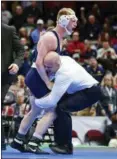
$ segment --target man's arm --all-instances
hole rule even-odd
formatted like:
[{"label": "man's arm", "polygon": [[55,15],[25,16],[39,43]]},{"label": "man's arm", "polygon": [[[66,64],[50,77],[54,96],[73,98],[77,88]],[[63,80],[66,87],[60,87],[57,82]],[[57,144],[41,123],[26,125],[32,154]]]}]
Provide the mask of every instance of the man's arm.
[{"label": "man's arm", "polygon": [[43,35],[39,42],[37,46],[38,56],[37,54],[36,64],[37,70],[40,76],[47,86],[48,87],[49,87],[51,82],[50,81],[46,73],[43,62],[44,58],[49,51],[53,51],[55,50],[57,46],[57,42],[56,37],[55,38],[52,34],[51,36],[51,33],[45,33],[47,34]]},{"label": "man's arm", "polygon": [[43,108],[55,107],[56,106],[58,102],[64,94],[65,93],[66,93],[68,88],[70,85],[72,81],[72,80],[67,77],[68,76],[62,75],[64,76],[59,77],[56,79],[53,87],[52,90],[49,95],[46,96],[42,98],[38,99],[35,100],[35,104],[40,107]]},{"label": "man's arm", "polygon": [[15,59],[13,63],[8,67],[10,75],[11,74],[16,74],[18,71],[20,66],[22,65],[24,57],[24,51],[23,47],[20,43],[19,37],[18,36],[14,27],[10,27],[10,28],[12,32],[11,37],[12,35],[11,39],[12,37],[12,46],[13,50],[11,51],[15,52],[15,58],[14,56]]},{"label": "man's arm", "polygon": [[15,59],[13,63],[17,64],[19,68],[21,65],[22,65],[24,57],[24,49],[22,45],[20,44],[20,40],[18,36],[14,27],[12,27],[12,41],[13,51],[14,51],[16,55]]}]

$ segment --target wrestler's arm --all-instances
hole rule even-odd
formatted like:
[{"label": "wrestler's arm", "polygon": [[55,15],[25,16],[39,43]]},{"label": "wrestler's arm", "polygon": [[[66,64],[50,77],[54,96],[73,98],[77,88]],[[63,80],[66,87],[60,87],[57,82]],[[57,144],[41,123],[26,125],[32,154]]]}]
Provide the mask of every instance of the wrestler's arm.
[{"label": "wrestler's arm", "polygon": [[37,48],[38,53],[37,58],[35,64],[36,62],[36,65],[38,72],[40,76],[47,86],[49,89],[50,87],[50,85],[51,83],[47,75],[43,64],[43,60],[47,53],[56,49],[57,46],[56,37],[53,37],[55,36],[50,34],[52,33],[47,33],[45,34],[44,34],[38,43]]},{"label": "wrestler's arm", "polygon": [[51,92],[49,94],[42,98],[38,99],[35,100],[35,104],[40,107],[43,108],[55,107],[56,106],[58,102],[67,90],[70,85],[72,80],[68,78],[66,77],[68,76],[63,75],[65,76],[62,76],[56,79]]}]

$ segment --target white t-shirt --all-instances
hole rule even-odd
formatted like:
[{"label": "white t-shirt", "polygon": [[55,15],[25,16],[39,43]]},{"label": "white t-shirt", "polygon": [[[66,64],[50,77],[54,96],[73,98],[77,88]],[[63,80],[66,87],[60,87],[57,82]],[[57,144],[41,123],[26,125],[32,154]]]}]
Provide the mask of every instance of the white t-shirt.
[{"label": "white t-shirt", "polygon": [[83,89],[92,87],[93,85],[98,84],[98,81],[97,81],[81,66],[74,60],[71,58],[67,56],[60,56],[61,61],[61,65],[58,71],[56,72],[55,77],[55,81],[52,90],[49,95],[46,96],[42,98],[38,99],[35,100],[35,104],[42,108],[46,108],[56,106],[58,102],[64,94],[65,93],[72,94],[77,91],[83,90]]}]

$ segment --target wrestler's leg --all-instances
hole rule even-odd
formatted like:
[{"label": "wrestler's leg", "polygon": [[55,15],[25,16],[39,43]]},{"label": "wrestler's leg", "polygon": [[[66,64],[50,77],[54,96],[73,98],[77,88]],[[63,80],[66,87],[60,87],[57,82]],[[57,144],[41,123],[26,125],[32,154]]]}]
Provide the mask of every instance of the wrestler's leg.
[{"label": "wrestler's leg", "polygon": [[26,134],[33,123],[34,121],[40,113],[41,111],[41,109],[35,105],[34,100],[35,99],[32,95],[30,98],[31,109],[30,112],[26,114],[21,122],[18,132],[19,134],[26,135]]},{"label": "wrestler's leg", "polygon": [[[34,102],[34,97],[32,97],[30,101],[31,103],[31,107],[32,105],[31,111],[26,115],[22,121],[18,132],[14,140],[11,144],[11,148],[12,147],[18,150],[23,152],[27,151],[27,150],[24,145],[25,141],[25,135],[34,121],[37,116],[38,115],[39,115],[41,110],[39,110],[41,109],[37,107]],[[39,149],[40,151],[37,153],[49,154]]]},{"label": "wrestler's leg", "polygon": [[51,125],[55,119],[56,117],[56,115],[54,109],[52,109],[47,112],[45,112],[45,115],[41,118],[42,119],[38,121],[35,131],[27,146],[27,150],[28,152],[32,152],[33,151],[41,153],[39,152],[43,151],[39,148],[40,142],[42,142],[42,138],[45,133],[47,130],[50,125],[51,127]]},{"label": "wrestler's leg", "polygon": [[35,131],[33,135],[34,136],[41,139],[42,137],[50,126],[51,126],[53,122],[56,118],[56,116],[55,109],[53,108],[50,109],[45,112],[45,115],[41,118],[42,119],[38,121]]}]

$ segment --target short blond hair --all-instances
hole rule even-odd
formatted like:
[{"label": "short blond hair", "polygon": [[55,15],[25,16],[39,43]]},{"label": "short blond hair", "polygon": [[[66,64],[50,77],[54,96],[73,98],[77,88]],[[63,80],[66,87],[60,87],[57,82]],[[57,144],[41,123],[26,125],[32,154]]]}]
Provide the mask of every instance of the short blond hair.
[{"label": "short blond hair", "polygon": [[75,12],[70,8],[63,8],[58,12],[57,17],[57,22],[58,20],[60,17],[60,16],[65,15],[75,15]]}]

